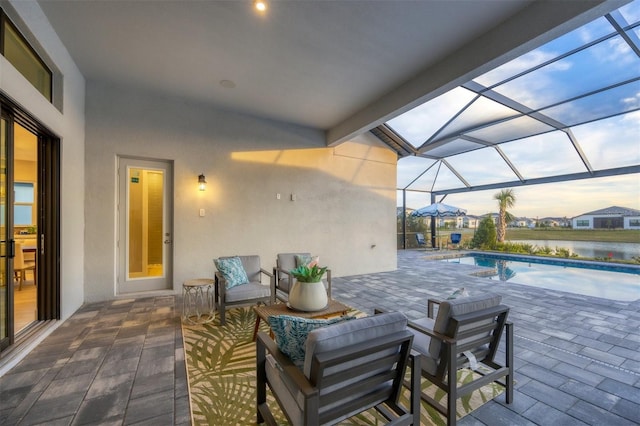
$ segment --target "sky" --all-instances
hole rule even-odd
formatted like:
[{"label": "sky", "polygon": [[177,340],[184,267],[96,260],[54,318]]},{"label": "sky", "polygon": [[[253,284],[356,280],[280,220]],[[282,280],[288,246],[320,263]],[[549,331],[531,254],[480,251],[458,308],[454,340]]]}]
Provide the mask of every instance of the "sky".
[{"label": "sky", "polygon": [[[508,211],[517,217],[539,218],[548,217],[563,217],[572,218],[588,212],[612,206],[616,206],[640,210],[640,175],[635,174],[612,177],[588,179],[578,181],[518,187],[512,188],[516,196],[516,204]],[[498,203],[492,197],[501,190],[492,190],[448,195],[442,202],[462,208],[467,209],[467,214],[480,216],[487,213],[498,211]],[[416,209],[430,204],[430,194],[407,192],[407,207]],[[398,206],[402,205],[401,193],[398,195]],[[435,201],[441,201],[439,196]]]},{"label": "sky", "polygon": [[[398,160],[398,188],[441,191],[465,186],[456,173],[472,186],[519,180],[503,156],[507,158],[526,180],[588,171],[580,156],[584,155],[593,171],[640,165],[640,58],[606,18],[602,17],[474,79],[473,82],[511,100],[526,110],[536,112],[531,116],[525,115],[510,106],[460,87],[454,89],[391,120],[387,124],[416,148],[440,140],[446,141],[445,145],[436,143],[425,153],[446,159],[447,164],[431,159],[413,156]],[[640,174],[633,174],[550,184],[515,187],[516,205],[509,211],[517,217],[572,217],[615,205],[640,210]],[[492,198],[500,189],[448,195],[443,202],[467,209],[469,214],[479,215],[497,211],[497,202]],[[640,0],[636,0],[611,14],[621,28],[626,28],[627,39],[640,50]],[[419,208],[430,204],[430,193],[407,191],[407,207]],[[398,206],[402,201],[402,194],[398,193]]]}]

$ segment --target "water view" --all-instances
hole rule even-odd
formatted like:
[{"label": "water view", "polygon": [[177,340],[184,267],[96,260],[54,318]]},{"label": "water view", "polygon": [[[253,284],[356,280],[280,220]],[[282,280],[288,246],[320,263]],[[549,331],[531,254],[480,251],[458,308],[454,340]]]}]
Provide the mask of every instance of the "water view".
[{"label": "water view", "polygon": [[609,258],[621,260],[631,260],[635,257],[640,257],[640,243],[625,243],[603,242],[576,241],[556,240],[510,240],[510,242],[534,245],[538,247],[548,247],[554,249],[557,247],[567,249],[581,257],[596,258]]},{"label": "water view", "polygon": [[548,289],[620,301],[634,301],[640,299],[640,268],[635,268],[635,272],[619,272],[622,270],[633,271],[633,266],[604,265],[603,269],[589,269],[583,261],[584,268],[564,265],[559,260],[545,259],[546,264],[534,262],[524,257],[517,257],[497,256],[472,255],[463,257],[443,260],[443,262],[466,264],[496,269],[495,274],[487,278],[504,282],[508,281]]}]

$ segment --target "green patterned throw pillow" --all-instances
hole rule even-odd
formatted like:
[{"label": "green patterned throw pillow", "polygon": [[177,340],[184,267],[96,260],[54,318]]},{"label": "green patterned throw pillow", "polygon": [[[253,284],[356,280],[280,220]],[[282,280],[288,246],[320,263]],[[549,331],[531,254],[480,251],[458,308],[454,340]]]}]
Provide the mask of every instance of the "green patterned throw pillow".
[{"label": "green patterned throw pillow", "polygon": [[226,282],[226,288],[229,289],[239,285],[248,283],[248,277],[239,257],[230,257],[224,258],[214,259],[214,263],[219,272],[222,274]]},{"label": "green patterned throw pillow", "polygon": [[351,316],[346,316],[330,319],[309,319],[286,315],[277,315],[275,316],[270,316],[268,320],[275,337],[277,345],[280,351],[288,356],[296,366],[302,367],[304,363],[305,353],[305,343],[308,335],[311,331],[347,320],[356,319]]}]

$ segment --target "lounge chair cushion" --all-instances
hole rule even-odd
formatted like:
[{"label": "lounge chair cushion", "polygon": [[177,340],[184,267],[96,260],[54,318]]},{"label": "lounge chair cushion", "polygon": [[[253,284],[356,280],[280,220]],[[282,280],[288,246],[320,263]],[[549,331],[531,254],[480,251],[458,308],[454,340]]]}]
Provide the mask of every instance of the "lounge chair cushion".
[{"label": "lounge chair cushion", "polygon": [[303,366],[305,355],[305,343],[310,332],[316,329],[354,318],[356,317],[346,316],[329,319],[309,319],[286,315],[269,316],[269,323],[276,339],[276,342],[280,351],[285,354],[299,367]]},{"label": "lounge chair cushion", "polygon": [[214,263],[216,267],[224,277],[226,284],[226,288],[229,289],[239,285],[248,283],[249,281],[247,274],[240,258],[241,257],[231,257],[214,259]]}]

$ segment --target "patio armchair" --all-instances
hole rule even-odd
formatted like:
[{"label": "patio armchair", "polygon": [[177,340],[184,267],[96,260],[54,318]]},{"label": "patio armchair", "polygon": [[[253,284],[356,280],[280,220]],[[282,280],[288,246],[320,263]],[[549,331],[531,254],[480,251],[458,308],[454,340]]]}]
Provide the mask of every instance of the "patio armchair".
[{"label": "patio armchair", "polygon": [[[287,419],[290,425],[316,425],[335,424],[364,411],[374,408],[393,424],[402,425],[420,425],[420,354],[410,354],[413,336],[407,329],[407,319],[402,313],[394,312],[341,322],[311,331],[306,339],[303,367],[299,367],[279,349],[275,342],[264,332],[259,333],[256,347],[257,373],[257,423],[277,424],[267,404],[267,384]],[[409,408],[398,404],[407,365],[411,368]]]},{"label": "patio armchair", "polygon": [[424,234],[420,233],[416,233],[415,235],[418,246],[419,247],[426,247],[427,245]]},{"label": "patio armchair", "polygon": [[[230,306],[262,303],[269,304],[275,303],[275,284],[274,275],[266,270],[261,268],[260,257],[256,255],[245,256],[223,257],[214,260],[217,269],[214,280],[215,288],[215,300],[218,310],[221,326],[226,324],[225,311]],[[261,284],[262,274],[269,279],[269,286]]]},{"label": "patio armchair", "polygon": [[[512,324],[507,321],[509,307],[501,304],[501,295],[486,293],[478,296],[460,297],[453,300],[429,300],[428,305],[429,317],[409,322],[408,326],[414,334],[413,349],[422,355],[422,376],[447,393],[447,405],[445,406],[423,393],[421,398],[445,416],[449,426],[456,425],[456,401],[487,384],[497,382],[506,388],[506,404],[511,403],[513,398],[513,333]],[[459,385],[457,381],[457,369],[468,368],[478,374],[472,381]],[[504,330],[506,330],[505,362],[496,361],[496,354]],[[438,307],[437,316],[433,319],[434,307]]]},{"label": "patio armchair", "polygon": [[[273,273],[275,277],[276,289],[276,298],[281,301],[288,302],[288,295],[296,280],[290,273],[290,270],[295,269],[298,265],[296,261],[296,256],[311,257],[310,253],[277,253],[276,264]],[[323,280],[327,293],[328,298],[331,299],[331,270],[327,268],[325,278]]]}]

